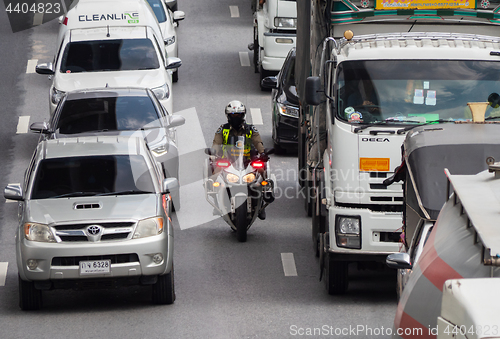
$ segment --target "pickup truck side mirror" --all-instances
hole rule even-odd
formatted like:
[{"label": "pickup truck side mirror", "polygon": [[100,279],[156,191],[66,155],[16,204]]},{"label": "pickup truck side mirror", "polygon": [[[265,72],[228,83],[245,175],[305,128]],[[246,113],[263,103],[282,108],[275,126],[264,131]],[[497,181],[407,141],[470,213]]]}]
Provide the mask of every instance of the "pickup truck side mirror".
[{"label": "pickup truck side mirror", "polygon": [[49,63],[42,63],[37,65],[35,69],[36,73],[44,75],[54,75],[55,73],[54,68],[53,70],[53,65],[50,61]]},{"label": "pickup truck side mirror", "polygon": [[167,127],[170,128],[172,128],[180,126],[184,124],[185,122],[185,118],[179,115],[174,115],[170,117],[170,120]]},{"label": "pickup truck side mirror", "polygon": [[49,128],[49,126],[47,122],[36,122],[30,125],[30,129],[32,132],[39,133],[48,134],[50,133]]},{"label": "pickup truck side mirror", "polygon": [[408,253],[391,253],[393,254],[388,255],[386,259],[386,264],[389,268],[402,269],[412,269],[413,265],[412,265],[410,257]]},{"label": "pickup truck side mirror", "polygon": [[274,89],[278,87],[278,81],[276,76],[269,76],[262,79],[261,83],[261,87],[265,89]]},{"label": "pickup truck side mirror", "polygon": [[165,68],[168,70],[174,70],[178,68],[182,65],[182,62],[180,58],[174,57],[168,57],[166,60],[165,64]]},{"label": "pickup truck side mirror", "polygon": [[167,194],[178,189],[179,186],[178,181],[176,178],[168,178],[163,181],[163,185],[162,194]]},{"label": "pickup truck side mirror", "polygon": [[321,79],[318,77],[308,77],[306,80],[306,102],[307,104],[315,106],[320,104],[323,100],[323,91],[321,87]]},{"label": "pickup truck side mirror", "polygon": [[4,191],[4,195],[5,199],[18,201],[22,201],[23,197],[22,188],[20,184],[9,184],[5,187]]},{"label": "pickup truck side mirror", "polygon": [[173,20],[174,22],[178,22],[185,19],[185,12],[183,11],[175,11],[173,14]]}]

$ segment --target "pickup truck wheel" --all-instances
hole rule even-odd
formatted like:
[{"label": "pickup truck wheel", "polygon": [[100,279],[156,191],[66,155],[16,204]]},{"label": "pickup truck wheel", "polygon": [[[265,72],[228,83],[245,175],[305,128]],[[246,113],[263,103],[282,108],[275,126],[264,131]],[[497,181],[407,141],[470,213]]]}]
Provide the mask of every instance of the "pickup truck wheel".
[{"label": "pickup truck wheel", "polygon": [[343,294],[347,291],[348,285],[348,262],[342,261],[333,261],[329,253],[325,255],[324,271],[325,269],[324,276],[325,286],[328,294],[333,295]]},{"label": "pickup truck wheel", "polygon": [[271,74],[270,72],[265,70],[261,65],[260,68],[260,77],[259,84],[262,92],[263,91],[271,91],[268,89],[263,87],[262,85],[262,81],[263,79]]},{"label": "pickup truck wheel", "polygon": [[313,211],[311,195],[312,181],[307,180],[306,179],[304,188],[305,192],[305,207],[308,218],[312,216],[312,211]]},{"label": "pickup truck wheel", "polygon": [[178,68],[174,73],[173,71],[172,77],[172,81],[173,83],[177,83],[179,78],[178,72],[179,72]]},{"label": "pickup truck wheel", "polygon": [[256,27],[254,27],[254,33],[253,52],[253,53],[254,72],[259,74],[259,56],[260,48],[258,38],[258,32]]},{"label": "pickup truck wheel", "polygon": [[42,306],[42,291],[35,288],[34,282],[25,281],[18,277],[19,283],[19,305],[22,310],[39,310]]},{"label": "pickup truck wheel", "polygon": [[174,283],[174,267],[172,263],[172,268],[170,273],[164,275],[158,276],[158,279],[156,283],[152,285],[152,300],[154,304],[173,304],[176,298],[175,294]]}]

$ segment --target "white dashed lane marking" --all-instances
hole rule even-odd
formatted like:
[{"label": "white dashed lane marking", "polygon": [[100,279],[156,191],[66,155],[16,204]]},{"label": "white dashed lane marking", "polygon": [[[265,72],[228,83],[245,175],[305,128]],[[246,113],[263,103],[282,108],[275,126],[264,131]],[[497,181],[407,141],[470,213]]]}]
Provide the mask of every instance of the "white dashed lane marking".
[{"label": "white dashed lane marking", "polygon": [[38,59],[30,59],[32,60],[28,60],[26,71],[27,74],[34,73],[36,72],[35,69],[38,62]]},{"label": "white dashed lane marking", "polygon": [[297,276],[297,272],[293,253],[281,253],[281,256],[284,273],[285,276]]},{"label": "white dashed lane marking", "polygon": [[250,59],[248,53],[249,52],[239,52],[239,55],[241,66],[245,67],[249,67],[250,65]]},{"label": "white dashed lane marking", "polygon": [[0,286],[5,286],[6,276],[7,276],[8,262],[0,262]]},{"label": "white dashed lane marking", "polygon": [[255,125],[263,125],[263,121],[261,112],[260,108],[250,108],[250,112],[252,119],[252,124]]},{"label": "white dashed lane marking", "polygon": [[21,134],[28,133],[29,128],[30,116],[20,116],[19,119],[17,127],[17,134]]},{"label": "white dashed lane marking", "polygon": [[236,18],[240,17],[239,10],[238,6],[229,6],[230,11],[231,15],[232,18]]}]

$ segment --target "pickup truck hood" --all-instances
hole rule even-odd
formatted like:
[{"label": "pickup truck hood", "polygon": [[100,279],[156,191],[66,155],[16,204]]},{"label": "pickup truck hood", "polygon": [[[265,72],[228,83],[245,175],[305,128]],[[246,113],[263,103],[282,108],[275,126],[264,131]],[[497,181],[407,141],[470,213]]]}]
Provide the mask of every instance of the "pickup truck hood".
[{"label": "pickup truck hood", "polygon": [[[30,221],[46,224],[73,222],[83,223],[91,221],[108,220],[139,220],[157,215],[157,198],[155,194],[141,194],[137,195],[108,196],[100,197],[82,197],[32,200],[28,202],[27,209],[30,216]],[[94,208],[75,209],[75,206],[85,204],[89,207],[92,204]]]},{"label": "pickup truck hood", "polygon": [[54,85],[57,89],[65,92],[85,89],[111,87],[117,87],[121,88],[126,87],[136,87],[153,88],[161,86],[167,83],[167,72],[156,69],[154,70],[122,71],[96,72],[65,73],[58,73],[55,77]]}]

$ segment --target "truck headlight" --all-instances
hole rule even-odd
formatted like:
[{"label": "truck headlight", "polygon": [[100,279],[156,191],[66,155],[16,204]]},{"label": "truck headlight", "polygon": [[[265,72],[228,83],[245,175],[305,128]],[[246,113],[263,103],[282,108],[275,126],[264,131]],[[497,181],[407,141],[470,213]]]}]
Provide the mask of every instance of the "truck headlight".
[{"label": "truck headlight", "polygon": [[159,100],[168,99],[170,95],[170,90],[167,84],[164,84],[164,85],[154,88],[151,89],[157,98]]},{"label": "truck headlight", "polygon": [[146,237],[158,235],[163,232],[164,221],[162,217],[155,217],[146,219],[139,221],[136,229],[133,236],[134,239],[144,238]]},{"label": "truck headlight", "polygon": [[175,36],[170,36],[172,37],[168,37],[164,39],[165,46],[168,46],[174,44],[176,39]]},{"label": "truck headlight", "polygon": [[336,236],[336,242],[338,247],[352,248],[357,249],[361,249],[361,241],[360,237],[361,231],[361,218],[358,216],[347,216],[337,215],[335,224]]},{"label": "truck headlight", "polygon": [[289,18],[277,17],[274,19],[274,23],[275,27],[280,28],[291,28],[295,29],[297,26],[297,19],[295,18]]},{"label": "truck headlight", "polygon": [[61,100],[65,93],[65,92],[58,90],[54,87],[53,87],[51,91],[51,102],[54,104],[58,104],[60,100]]},{"label": "truck headlight", "polygon": [[239,182],[239,176],[236,175],[231,173],[227,173],[226,176],[226,180],[231,183],[235,183]]},{"label": "truck headlight", "polygon": [[34,223],[24,223],[24,229],[25,239],[32,241],[43,242],[48,242],[52,243],[56,242],[55,237],[51,230],[47,225]]},{"label": "truck headlight", "polygon": [[277,105],[280,114],[286,116],[297,118],[299,117],[299,109],[297,108],[281,104],[278,103]]}]

